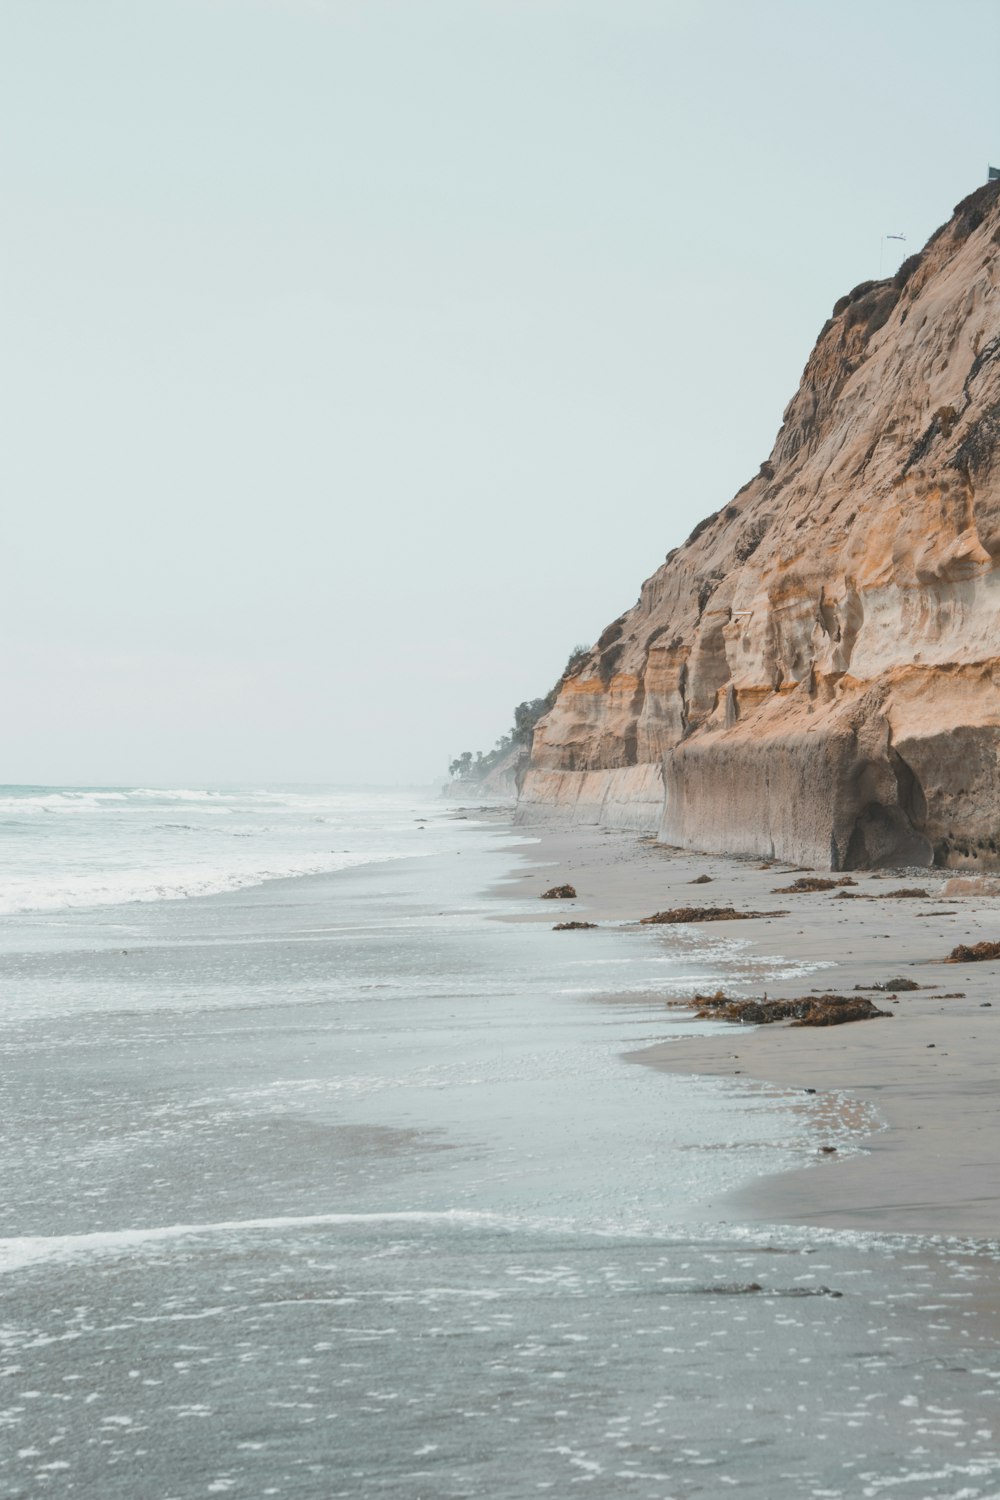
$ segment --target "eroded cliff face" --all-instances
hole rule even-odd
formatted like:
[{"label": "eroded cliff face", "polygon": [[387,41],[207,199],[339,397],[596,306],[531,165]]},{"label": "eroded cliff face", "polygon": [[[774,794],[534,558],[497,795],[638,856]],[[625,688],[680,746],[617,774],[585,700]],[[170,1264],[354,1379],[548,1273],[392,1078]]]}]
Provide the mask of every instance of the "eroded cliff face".
[{"label": "eroded cliff face", "polygon": [[889,281],[863,284],[840,301],[818,339],[768,460],[728,506],[705,521],[644,585],[636,606],[605,630],[589,657],[562,683],[556,704],[537,727],[520,805],[523,819],[540,812],[659,830],[663,840],[688,847],[769,855],[840,869],[900,863],[995,867],[1000,856],[1000,183],[991,183],[964,200],[949,223]]}]

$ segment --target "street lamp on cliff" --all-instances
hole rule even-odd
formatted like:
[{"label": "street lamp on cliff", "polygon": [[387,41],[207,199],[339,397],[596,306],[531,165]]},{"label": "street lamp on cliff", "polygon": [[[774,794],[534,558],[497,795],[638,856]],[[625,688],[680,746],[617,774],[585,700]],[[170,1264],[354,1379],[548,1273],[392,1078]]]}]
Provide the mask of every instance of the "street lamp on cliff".
[{"label": "street lamp on cliff", "polygon": [[879,279],[882,278],[883,261],[885,244],[887,240],[892,240],[905,242],[905,235],[901,234],[887,234],[882,237],[880,248]]}]

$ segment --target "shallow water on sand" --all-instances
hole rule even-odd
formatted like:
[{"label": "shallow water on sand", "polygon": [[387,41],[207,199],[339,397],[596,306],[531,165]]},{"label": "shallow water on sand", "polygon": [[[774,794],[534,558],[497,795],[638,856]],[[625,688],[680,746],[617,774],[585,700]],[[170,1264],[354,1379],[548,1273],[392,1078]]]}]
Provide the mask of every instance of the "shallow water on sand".
[{"label": "shallow water on sand", "polygon": [[700,1023],[679,1020],[649,995],[748,977],[740,944],[654,929],[553,934],[549,924],[495,921],[518,905],[483,893],[517,861],[507,829],[413,805],[431,824],[392,828],[396,858],[201,898],[8,917],[0,928],[3,1196],[0,1230],[1,1495],[199,1496],[521,1496],[583,1485],[590,1495],[969,1496],[1000,1494],[994,1257],[988,1248],[739,1226],[724,1195],[755,1175],[813,1159],[818,1138],[855,1149],[826,1100],[625,1066],[620,1054]]}]

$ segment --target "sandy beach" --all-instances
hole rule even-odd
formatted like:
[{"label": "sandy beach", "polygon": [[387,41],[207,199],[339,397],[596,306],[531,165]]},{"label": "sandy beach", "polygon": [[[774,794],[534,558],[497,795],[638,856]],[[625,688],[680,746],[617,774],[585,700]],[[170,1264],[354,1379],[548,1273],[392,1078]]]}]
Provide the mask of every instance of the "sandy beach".
[{"label": "sandy beach", "polygon": [[[628,924],[665,908],[711,905],[747,910],[785,910],[788,916],[717,922],[685,930],[743,940],[751,951],[824,965],[804,979],[768,984],[771,998],[853,990],[905,977],[922,988],[871,997],[893,1017],[822,1028],[777,1024],[748,1029],[720,1021],[711,1037],[677,1037],[628,1056],[628,1061],[650,1067],[851,1096],[874,1108],[885,1127],[865,1138],[863,1152],[841,1159],[817,1147],[816,1166],[757,1182],[731,1203],[744,1218],[829,1227],[995,1238],[1000,1222],[1000,1155],[998,1151],[995,1053],[1000,1034],[1000,962],[946,963],[945,958],[957,944],[1000,939],[1000,897],[983,894],[943,897],[942,889],[957,872],[923,871],[856,872],[846,900],[836,891],[775,895],[805,873],[781,863],[761,869],[761,862],[678,851],[629,834],[596,829],[555,829],[521,828],[539,843],[518,847],[524,869],[503,888],[519,898],[567,881],[577,890],[577,900],[540,903],[537,920]],[[889,893],[904,887],[926,889],[927,898],[893,898]],[[568,933],[559,941],[586,942],[587,933]]]}]

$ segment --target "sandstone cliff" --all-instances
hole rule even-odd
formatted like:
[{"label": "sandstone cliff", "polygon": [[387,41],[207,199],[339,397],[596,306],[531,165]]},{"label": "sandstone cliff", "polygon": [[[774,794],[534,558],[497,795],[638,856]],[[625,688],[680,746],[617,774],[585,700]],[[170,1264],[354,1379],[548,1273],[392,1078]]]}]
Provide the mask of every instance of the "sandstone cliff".
[{"label": "sandstone cliff", "polygon": [[519,806],[522,821],[543,814],[658,830],[663,840],[688,847],[779,856],[802,863],[847,868],[893,863],[996,867],[1000,859],[1000,184],[990,182],[959,204],[950,221],[891,280],[864,283],[837,303],[814,348],[767,462],[726,508],[704,520],[644,585],[636,605],[606,629],[590,654],[562,683],[554,706],[537,727]]}]

